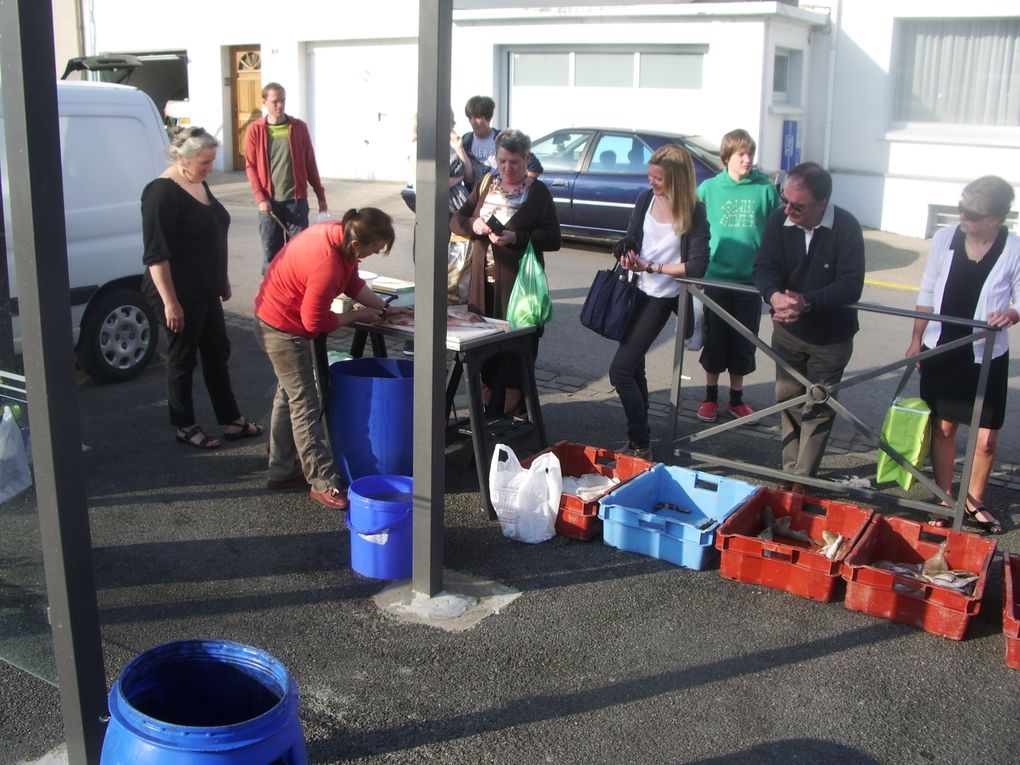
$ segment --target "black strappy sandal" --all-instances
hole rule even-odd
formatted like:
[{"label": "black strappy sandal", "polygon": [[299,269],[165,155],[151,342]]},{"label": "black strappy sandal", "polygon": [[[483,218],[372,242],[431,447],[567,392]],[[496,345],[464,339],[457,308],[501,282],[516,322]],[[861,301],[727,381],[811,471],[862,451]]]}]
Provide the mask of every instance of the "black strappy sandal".
[{"label": "black strappy sandal", "polygon": [[234,432],[225,429],[223,436],[225,440],[233,441],[245,438],[259,437],[264,431],[264,428],[256,423],[253,422],[244,417],[240,417],[241,422],[234,422],[230,423],[225,427],[237,427],[241,429]]},{"label": "black strappy sandal", "polygon": [[[206,450],[219,448],[222,444],[216,439],[207,435],[199,424],[197,424],[185,431],[179,428],[176,434],[176,441],[189,445],[193,447]],[[198,435],[202,436],[200,440],[194,440]]]},{"label": "black strappy sandal", "polygon": [[[1000,535],[1004,533],[1004,527],[993,511],[989,510],[983,504],[972,509],[969,505],[964,509],[970,520],[977,524],[987,533],[991,535]],[[977,517],[979,513],[984,513],[992,519],[988,521],[982,520]]]}]

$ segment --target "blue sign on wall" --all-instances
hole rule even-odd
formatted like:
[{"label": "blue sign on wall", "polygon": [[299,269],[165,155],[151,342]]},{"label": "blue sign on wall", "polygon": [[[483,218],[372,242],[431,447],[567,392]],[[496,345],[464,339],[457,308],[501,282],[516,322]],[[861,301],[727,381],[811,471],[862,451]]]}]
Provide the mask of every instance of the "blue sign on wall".
[{"label": "blue sign on wall", "polygon": [[799,130],[799,121],[795,120],[784,120],[783,125],[781,157],[781,170],[788,171],[801,163],[801,142]]}]

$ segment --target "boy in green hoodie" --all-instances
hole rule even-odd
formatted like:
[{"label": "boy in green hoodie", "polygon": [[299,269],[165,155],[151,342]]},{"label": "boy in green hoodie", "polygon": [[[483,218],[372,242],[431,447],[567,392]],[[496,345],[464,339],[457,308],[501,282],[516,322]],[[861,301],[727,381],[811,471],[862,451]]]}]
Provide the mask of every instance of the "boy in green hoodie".
[{"label": "boy in green hoodie", "polygon": [[[699,196],[706,206],[711,230],[710,262],[704,278],[746,285],[753,285],[752,271],[767,219],[780,205],[779,194],[768,176],[753,168],[756,144],[746,130],[738,129],[726,134],[721,141],[720,156],[726,168],[716,176],[701,183],[698,189]],[[734,417],[748,416],[755,411],[742,399],[744,376],[755,370],[755,348],[712,311],[706,316],[705,343],[699,360],[706,372],[706,396],[697,413],[698,420],[713,422],[718,418],[718,381],[722,372],[729,371],[730,395],[727,411]],[[705,294],[757,335],[763,306],[759,294],[734,291],[716,287],[706,287]]]}]

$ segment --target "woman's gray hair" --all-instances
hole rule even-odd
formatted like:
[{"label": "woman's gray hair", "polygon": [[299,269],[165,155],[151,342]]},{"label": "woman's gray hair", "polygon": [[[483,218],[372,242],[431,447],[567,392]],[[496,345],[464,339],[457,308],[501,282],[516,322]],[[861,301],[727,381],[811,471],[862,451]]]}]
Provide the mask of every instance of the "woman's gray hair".
[{"label": "woman's gray hair", "polygon": [[500,132],[495,139],[495,150],[503,148],[512,153],[526,158],[530,154],[531,144],[531,140],[529,136],[518,130],[514,129],[507,129]]},{"label": "woman's gray hair", "polygon": [[992,175],[986,175],[971,182],[963,189],[963,194],[984,201],[988,213],[1003,220],[1009,214],[1014,198],[1014,191],[1008,182],[1000,177]]},{"label": "woman's gray hair", "polygon": [[189,160],[204,150],[218,147],[219,143],[214,136],[200,127],[190,127],[186,128],[179,128],[170,141],[170,145],[167,153],[172,160],[180,159]]}]

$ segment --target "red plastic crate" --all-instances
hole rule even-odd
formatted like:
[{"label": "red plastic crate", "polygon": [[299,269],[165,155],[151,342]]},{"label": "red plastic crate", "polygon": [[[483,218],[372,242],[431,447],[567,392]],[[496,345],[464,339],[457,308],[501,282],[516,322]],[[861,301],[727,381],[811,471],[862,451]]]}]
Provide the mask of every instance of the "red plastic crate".
[{"label": "red plastic crate", "polygon": [[[837,586],[843,582],[840,576],[842,562],[851,548],[859,540],[873,515],[873,511],[851,504],[814,498],[779,490],[765,489],[755,495],[723,522],[716,534],[716,546],[721,552],[720,573],[725,578],[762,585],[821,602],[833,601]],[[775,518],[790,516],[792,529],[807,533],[811,538],[821,542],[825,530],[842,535],[847,541],[842,556],[831,561],[805,542],[781,537],[768,541],[757,538],[757,534],[763,530],[762,511],[765,506],[771,507]]]},{"label": "red plastic crate", "polygon": [[562,494],[555,527],[558,534],[577,539],[587,541],[601,534],[602,522],[598,517],[598,499],[632,478],[650,469],[655,463],[627,455],[620,454],[602,448],[561,441],[521,462],[526,469],[539,455],[549,452],[554,453],[560,462],[563,477],[579,477],[586,474],[595,473],[606,477],[619,479],[621,483],[609,488],[601,495],[587,502],[574,495]]},{"label": "red plastic crate", "polygon": [[1004,591],[1003,630],[1006,641],[1006,665],[1020,670],[1020,599],[1020,555],[1006,553],[1003,566],[1005,584]]},{"label": "red plastic crate", "polygon": [[[842,574],[847,583],[845,606],[849,609],[907,624],[956,640],[963,639],[970,617],[978,612],[996,542],[972,533],[935,527],[904,519],[876,514],[859,542],[844,561]],[[979,576],[971,596],[872,566],[873,561],[886,560],[915,564],[921,563],[935,555],[943,538],[947,540],[946,560],[950,568],[971,571]]]}]

